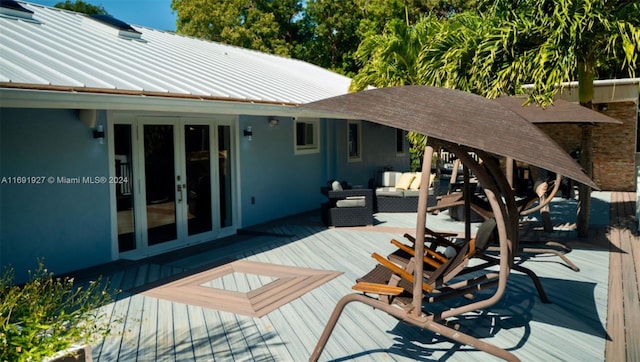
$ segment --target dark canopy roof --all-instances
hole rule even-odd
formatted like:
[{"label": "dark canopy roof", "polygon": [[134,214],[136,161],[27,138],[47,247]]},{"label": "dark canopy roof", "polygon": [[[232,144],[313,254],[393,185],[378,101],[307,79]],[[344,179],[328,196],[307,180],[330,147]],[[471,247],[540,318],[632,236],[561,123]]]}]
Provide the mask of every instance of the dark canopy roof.
[{"label": "dark canopy roof", "polygon": [[494,100],[503,106],[513,111],[532,123],[603,123],[622,124],[622,122],[598,112],[589,109],[580,105],[559,99],[555,100],[552,104],[544,108],[539,105],[534,103],[523,106],[527,98],[516,96],[502,96]]},{"label": "dark canopy roof", "polygon": [[514,159],[558,173],[595,188],[598,188],[574,160],[550,138],[531,123],[493,100],[462,91],[435,87],[417,86],[404,86],[369,90],[348,94],[306,104],[299,107],[314,114],[325,114],[332,117],[366,120],[401,129],[413,131],[446,141]]}]

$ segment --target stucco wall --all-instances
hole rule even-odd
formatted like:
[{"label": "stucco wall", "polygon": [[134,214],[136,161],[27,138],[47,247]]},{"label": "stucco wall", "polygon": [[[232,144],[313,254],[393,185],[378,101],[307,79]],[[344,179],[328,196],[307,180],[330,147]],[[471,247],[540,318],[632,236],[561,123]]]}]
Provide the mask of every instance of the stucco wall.
[{"label": "stucco wall", "polygon": [[[399,170],[409,170],[409,155],[408,148],[404,156],[396,157],[395,146],[395,129],[367,122],[362,122],[362,161],[347,162],[347,121],[320,119],[320,151],[316,153],[296,155],[293,148],[294,132],[293,119],[289,117],[278,117],[279,122],[278,126],[270,126],[267,117],[259,116],[240,116],[239,154],[240,158],[242,227],[246,227],[267,221],[320,208],[321,203],[327,201],[319,189],[332,179],[338,179],[352,184],[365,186],[379,168],[386,166],[391,166]],[[253,136],[251,142],[241,134],[247,126],[252,126]]]},{"label": "stucco wall", "polygon": [[396,154],[396,129],[371,122],[361,122],[362,132],[362,155],[361,160],[349,162],[347,149],[348,145],[347,140],[348,133],[347,122],[343,120],[336,120],[335,125],[335,158],[336,170],[329,178],[348,182],[355,185],[367,186],[370,179],[375,178],[376,172],[384,168],[389,168],[400,171],[410,171],[410,159],[408,147],[409,142],[405,139],[405,151],[403,155]]},{"label": "stucco wall", "polygon": [[[607,109],[601,112],[623,122],[621,125],[607,124],[592,126],[593,158],[593,180],[602,190],[613,191],[636,191],[635,161],[637,105],[633,102],[607,103]],[[572,124],[567,125],[547,124],[542,124],[538,126],[569,153],[581,149],[581,126]]]},{"label": "stucco wall", "polygon": [[[58,184],[58,177],[108,176],[107,146],[98,143],[92,136],[92,131],[80,121],[74,110],[29,110],[4,108],[0,110],[0,177],[45,176],[44,184],[21,184],[5,181],[0,187],[0,263],[3,267],[11,265],[15,268],[18,281],[26,279],[26,270],[35,270],[37,258],[42,258],[48,269],[55,273],[62,273],[108,261],[111,255],[109,233],[110,218],[109,205],[109,190],[107,184]],[[47,177],[55,177],[52,183]]]},{"label": "stucco wall", "polygon": [[[240,116],[240,135],[239,143],[241,184],[240,189],[243,227],[314,209],[319,208],[320,198],[318,180],[322,178],[323,171],[322,164],[322,152],[302,155],[295,155],[293,147],[293,120],[289,117],[279,117],[279,125],[271,127],[266,116]],[[242,131],[248,126],[252,126],[253,136],[251,141],[242,135]]]}]

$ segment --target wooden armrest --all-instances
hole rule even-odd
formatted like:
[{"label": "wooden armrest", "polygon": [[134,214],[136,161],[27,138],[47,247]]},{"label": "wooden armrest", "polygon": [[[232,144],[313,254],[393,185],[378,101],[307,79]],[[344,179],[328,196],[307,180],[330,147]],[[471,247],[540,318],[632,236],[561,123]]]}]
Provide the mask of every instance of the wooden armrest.
[{"label": "wooden armrest", "polygon": [[365,293],[369,293],[381,295],[391,295],[396,296],[401,294],[404,290],[404,288],[396,286],[392,286],[384,284],[373,283],[365,282],[359,282],[353,286],[352,289],[358,291]]},{"label": "wooden armrest", "polygon": [[476,252],[475,243],[476,242],[475,238],[472,238],[469,242],[469,249],[467,255],[468,258],[472,257],[475,253]]},{"label": "wooden armrest", "polygon": [[[414,283],[414,276],[410,273],[380,255],[376,253],[373,253],[372,256],[375,259],[382,265],[409,282]],[[434,289],[431,286],[423,282],[422,281],[422,286],[424,291],[430,292]]]},{"label": "wooden armrest", "polygon": [[[410,255],[415,256],[415,250],[412,248],[392,238],[391,243],[400,249],[410,254]],[[423,262],[428,264],[435,268],[441,267],[441,263],[426,256],[423,256]],[[430,255],[434,254],[441,258],[440,255],[433,251],[429,249],[424,250]],[[442,264],[448,260],[443,257]]]},{"label": "wooden armrest", "polygon": [[[442,233],[434,232],[435,234],[444,235],[441,237],[435,236],[437,237],[429,239],[424,241],[430,243],[430,249],[434,250],[438,246],[450,246],[458,251],[460,250],[460,246],[445,238],[451,236],[457,236],[457,233]],[[415,243],[415,237],[405,232],[404,237],[412,243]],[[426,233],[428,234],[432,233],[431,229],[425,228]]]},{"label": "wooden armrest", "polygon": [[458,235],[457,233],[451,232],[437,232],[425,227],[425,232],[439,239],[441,238],[444,239],[448,237],[453,237]]},{"label": "wooden armrest", "polygon": [[448,261],[448,259],[444,256],[437,252],[426,247],[425,252],[428,254],[432,257],[438,260],[442,263],[444,263]]}]

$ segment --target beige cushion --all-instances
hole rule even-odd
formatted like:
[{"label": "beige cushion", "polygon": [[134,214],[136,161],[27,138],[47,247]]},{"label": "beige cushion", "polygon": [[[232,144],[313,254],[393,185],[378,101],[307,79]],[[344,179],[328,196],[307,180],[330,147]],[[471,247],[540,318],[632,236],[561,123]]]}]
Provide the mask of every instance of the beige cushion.
[{"label": "beige cushion", "polygon": [[365,207],[366,205],[366,200],[364,196],[360,196],[362,197],[347,197],[349,198],[342,200],[338,200],[335,205],[339,208],[358,207]]},{"label": "beige cushion", "polygon": [[[416,175],[409,188],[411,190],[418,190],[420,187],[421,182],[422,174],[421,172],[417,172]],[[430,175],[429,188],[433,187],[433,185],[436,175],[435,173],[431,173]]]},{"label": "beige cushion", "polygon": [[419,190],[404,190],[403,193],[403,197],[419,197]]},{"label": "beige cushion", "polygon": [[397,189],[401,189],[405,190],[409,188],[411,184],[411,183],[415,177],[415,174],[410,172],[405,172],[407,173],[403,173],[399,180],[398,179],[395,185],[396,190]]},{"label": "beige cushion", "polygon": [[376,189],[376,195],[379,196],[398,197],[402,197],[404,196],[404,192],[405,191],[394,188],[386,187],[384,188],[380,188]]},{"label": "beige cushion", "polygon": [[411,183],[409,187],[409,189],[414,190],[418,190],[420,187],[421,182],[422,174],[421,172],[417,172],[415,175],[415,177]]}]

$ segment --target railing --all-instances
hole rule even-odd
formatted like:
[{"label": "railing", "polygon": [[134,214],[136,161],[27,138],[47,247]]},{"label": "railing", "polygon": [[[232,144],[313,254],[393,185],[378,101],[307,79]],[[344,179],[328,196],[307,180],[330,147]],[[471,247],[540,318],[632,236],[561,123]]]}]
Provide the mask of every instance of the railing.
[{"label": "railing", "polygon": [[[449,164],[453,165],[453,163],[457,158],[454,153],[442,149],[438,152],[441,162],[446,165]],[[475,152],[471,152],[470,154],[473,159],[479,162],[479,158]]]}]

